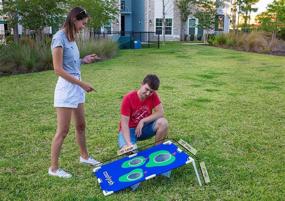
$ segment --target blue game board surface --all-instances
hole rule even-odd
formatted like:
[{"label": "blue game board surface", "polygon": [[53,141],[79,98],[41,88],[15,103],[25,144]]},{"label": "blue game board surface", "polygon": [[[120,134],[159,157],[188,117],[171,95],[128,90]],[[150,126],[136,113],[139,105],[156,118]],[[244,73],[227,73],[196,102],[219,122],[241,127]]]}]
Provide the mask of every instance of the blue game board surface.
[{"label": "blue game board surface", "polygon": [[128,156],[106,164],[103,164],[101,167],[97,168],[94,174],[97,177],[104,194],[107,195],[112,193],[129,187],[140,182],[147,180],[168,171],[179,167],[184,165],[189,162],[189,156],[183,151],[170,141],[168,141],[163,144],[157,145],[144,150],[130,156]]}]

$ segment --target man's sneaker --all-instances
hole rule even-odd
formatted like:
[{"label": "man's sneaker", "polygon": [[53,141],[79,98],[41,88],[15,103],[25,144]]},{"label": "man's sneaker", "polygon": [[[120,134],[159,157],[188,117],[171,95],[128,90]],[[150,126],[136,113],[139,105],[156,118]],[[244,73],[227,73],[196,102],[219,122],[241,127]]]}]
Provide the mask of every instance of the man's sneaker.
[{"label": "man's sneaker", "polygon": [[100,162],[96,160],[89,156],[89,158],[87,159],[85,159],[80,156],[80,163],[82,163],[95,166],[96,165],[100,163]]},{"label": "man's sneaker", "polygon": [[58,168],[60,169],[58,169],[54,172],[50,169],[52,168],[49,168],[48,173],[50,176],[56,176],[62,178],[69,178],[73,176],[71,174],[67,172],[62,169]]},{"label": "man's sneaker", "polygon": [[170,178],[171,174],[171,171],[171,170],[164,173],[161,174],[161,175],[166,177],[169,178]]}]

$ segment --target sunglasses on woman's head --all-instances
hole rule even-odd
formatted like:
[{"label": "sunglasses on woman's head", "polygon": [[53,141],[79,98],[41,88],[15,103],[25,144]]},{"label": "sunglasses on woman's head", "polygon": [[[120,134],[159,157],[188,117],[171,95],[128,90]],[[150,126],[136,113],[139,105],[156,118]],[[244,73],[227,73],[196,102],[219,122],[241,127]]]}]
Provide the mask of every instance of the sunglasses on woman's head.
[{"label": "sunglasses on woman's head", "polygon": [[82,14],[86,14],[87,16],[87,14],[86,10],[81,10],[83,11],[80,11],[78,15],[82,13]]},{"label": "sunglasses on woman's head", "polygon": [[86,11],[87,10],[83,10],[79,12],[76,16],[77,20],[81,20],[86,17],[88,17],[88,15]]}]

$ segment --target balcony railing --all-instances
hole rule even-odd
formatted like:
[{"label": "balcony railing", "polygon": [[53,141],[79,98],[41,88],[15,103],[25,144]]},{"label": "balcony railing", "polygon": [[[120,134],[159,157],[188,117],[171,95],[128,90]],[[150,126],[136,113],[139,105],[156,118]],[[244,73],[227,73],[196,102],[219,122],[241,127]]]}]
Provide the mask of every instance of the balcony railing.
[{"label": "balcony railing", "polygon": [[131,10],[129,10],[127,6],[125,4],[121,4],[121,13],[126,14],[131,14]]}]

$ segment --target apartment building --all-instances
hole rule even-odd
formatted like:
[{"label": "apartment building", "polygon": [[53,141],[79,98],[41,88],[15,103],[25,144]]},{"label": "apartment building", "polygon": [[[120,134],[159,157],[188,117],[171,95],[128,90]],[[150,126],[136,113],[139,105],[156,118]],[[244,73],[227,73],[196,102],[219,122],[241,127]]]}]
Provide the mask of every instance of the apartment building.
[{"label": "apartment building", "polygon": [[[122,31],[122,33],[134,31],[135,32],[154,32],[158,34],[162,34],[162,29],[163,7],[162,0],[119,0],[119,4],[121,5],[121,11],[119,15],[116,20],[112,22],[111,29],[113,31]],[[164,0],[165,4],[165,15],[166,21],[165,34],[166,40],[180,40],[181,24],[180,16],[180,12],[176,4],[176,0]],[[229,32],[230,27],[230,23],[232,2],[231,0],[225,0],[224,5],[217,10],[217,14],[218,26],[212,31],[221,32]],[[186,34],[190,36],[195,36],[195,38],[199,38],[203,35],[203,31],[196,25],[200,22],[195,17],[190,15],[185,25],[187,29]]]},{"label": "apartment building", "polygon": [[[107,32],[120,32],[123,34],[129,32],[155,32],[155,34],[162,34],[162,27],[163,9],[162,0],[118,0],[118,4],[120,8],[119,14],[116,19],[111,22],[103,27],[102,26],[102,31]],[[164,0],[165,4],[165,16],[166,20],[165,35],[166,40],[172,41],[175,40],[180,40],[181,24],[180,16],[180,12],[176,4],[176,0]],[[224,33],[229,32],[230,26],[230,21],[232,13],[232,0],[224,0],[224,6],[220,7],[217,11],[217,15],[218,25],[213,32],[219,33],[220,32]],[[203,30],[196,25],[200,22],[195,17],[190,15],[184,27],[186,27],[186,34],[188,35],[188,39],[201,38],[203,34]],[[3,35],[9,31],[4,18],[0,16],[0,35]],[[21,25],[19,25],[19,34],[21,34],[23,30]],[[0,9],[2,9],[2,0],[0,0]]]}]

